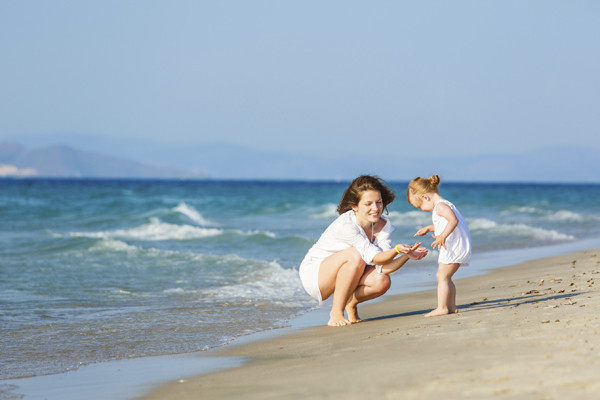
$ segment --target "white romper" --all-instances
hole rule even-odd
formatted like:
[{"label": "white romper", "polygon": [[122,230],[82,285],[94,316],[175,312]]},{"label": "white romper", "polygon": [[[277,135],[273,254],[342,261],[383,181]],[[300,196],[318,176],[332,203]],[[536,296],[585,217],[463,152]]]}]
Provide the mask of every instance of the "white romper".
[{"label": "white romper", "polygon": [[[358,223],[352,209],[339,216],[331,223],[318,240],[307,253],[300,266],[299,273],[303,286],[309,295],[322,303],[321,295],[318,283],[319,268],[324,259],[346,248],[353,247],[359,252],[366,264],[372,264],[373,257],[380,252],[391,249],[393,226],[386,217],[381,216],[387,223],[372,243]],[[377,272],[381,271],[382,266],[376,266]]]},{"label": "white romper", "polygon": [[438,263],[449,264],[458,263],[464,265],[469,265],[472,252],[471,248],[470,233],[469,229],[462,215],[452,203],[446,200],[440,200],[436,205],[432,213],[432,218],[436,237],[443,232],[448,222],[446,219],[437,214],[436,210],[438,205],[442,202],[450,207],[458,220],[458,224],[454,230],[447,238],[445,242],[446,248],[440,248]]}]

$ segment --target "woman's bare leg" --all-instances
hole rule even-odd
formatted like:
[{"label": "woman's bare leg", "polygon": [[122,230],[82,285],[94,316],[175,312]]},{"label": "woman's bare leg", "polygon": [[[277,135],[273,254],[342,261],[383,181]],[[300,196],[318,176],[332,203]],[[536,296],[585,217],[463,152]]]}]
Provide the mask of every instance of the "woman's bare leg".
[{"label": "woman's bare leg", "polygon": [[357,250],[351,247],[334,254],[327,258],[321,263],[318,280],[323,300],[329,298],[333,293],[333,303],[328,324],[330,326],[341,326],[351,324],[351,320],[344,318],[344,310],[350,297],[357,287],[365,269],[365,264]]},{"label": "woman's bare leg", "polygon": [[450,314],[458,312],[456,305],[456,288],[451,278],[461,265],[459,264],[444,264],[440,263],[438,269],[437,277],[438,285],[437,291],[438,305],[436,309],[425,315],[425,317],[430,317]]},{"label": "woman's bare leg", "polygon": [[378,297],[387,292],[391,285],[391,281],[389,275],[385,274],[379,274],[374,266],[367,266],[363,274],[360,279],[357,287],[349,299],[345,309],[349,320],[353,323],[361,322],[357,309],[358,304]]}]

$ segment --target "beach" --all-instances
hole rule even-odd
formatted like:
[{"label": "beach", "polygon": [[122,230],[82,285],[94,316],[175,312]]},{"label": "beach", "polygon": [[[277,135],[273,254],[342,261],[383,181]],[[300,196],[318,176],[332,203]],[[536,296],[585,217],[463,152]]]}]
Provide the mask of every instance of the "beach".
[{"label": "beach", "polygon": [[[511,311],[519,313],[543,295],[524,292],[548,288],[527,283],[571,278],[570,271],[545,278],[534,270],[527,275],[508,273],[514,287],[502,295],[503,284],[485,283],[491,269],[584,250],[599,247],[600,230],[600,185],[491,183],[448,183],[444,190],[467,218],[473,241],[472,264],[457,271],[460,314],[429,321],[421,316],[435,306],[435,293],[413,293],[434,288],[438,251],[433,251],[421,261],[408,263],[392,277],[392,286],[386,295],[361,307],[365,323],[339,329],[326,328],[328,308],[322,308],[303,290],[298,274],[298,264],[337,214],[336,207],[346,182],[63,180],[6,180],[1,182],[0,213],[3,221],[0,276],[0,398],[79,400],[83,389],[86,400],[131,400],[173,382],[177,391],[187,387],[190,377],[227,379],[226,385],[201,383],[203,390],[190,385],[192,396],[224,398],[237,396],[235,382],[246,396],[293,397],[292,390],[324,397],[331,395],[326,386],[364,394],[371,382],[385,393],[400,389],[419,391],[453,375],[443,373],[442,362],[457,362],[446,355],[433,360],[420,354],[446,342],[424,342],[429,336],[440,337],[449,332],[461,337],[479,329],[482,337],[467,338],[469,343],[490,343],[496,336],[494,312],[507,313],[509,305],[500,308],[499,298],[524,303]],[[417,229],[431,222],[431,216],[397,200],[390,205],[388,217],[394,226],[394,242],[410,242]],[[589,311],[581,290],[593,291],[594,285],[566,290],[552,282],[550,296],[570,296],[577,306],[531,309],[551,313]],[[518,328],[524,315],[516,314],[503,331],[526,332],[531,326],[577,333],[579,328],[563,329],[568,318],[557,316],[542,325],[529,322]],[[508,339],[476,353],[490,363],[492,349],[514,348],[530,339]],[[450,344],[457,358],[470,353],[458,344]],[[356,366],[338,374],[333,362]],[[393,183],[396,193],[405,192],[406,183]],[[310,375],[313,356],[322,367]],[[556,262],[549,260],[540,269],[546,271]],[[214,203],[227,212],[214,214]],[[472,367],[461,366],[463,378]],[[430,247],[431,238],[424,238],[424,246]],[[517,350],[507,354],[528,354]]]},{"label": "beach", "polygon": [[328,398],[425,399],[485,398],[506,399],[596,399],[600,386],[600,318],[598,311],[600,304],[600,249],[591,249],[530,261],[516,265],[494,269],[487,274],[456,280],[459,314],[424,319],[424,314],[435,307],[435,290],[386,296],[382,301],[364,304],[359,311],[365,322],[341,328],[317,326],[262,340],[227,346],[210,354],[219,357],[240,357],[246,360],[241,366],[170,383],[158,388],[142,398],[147,400],[162,399],[263,399]]}]

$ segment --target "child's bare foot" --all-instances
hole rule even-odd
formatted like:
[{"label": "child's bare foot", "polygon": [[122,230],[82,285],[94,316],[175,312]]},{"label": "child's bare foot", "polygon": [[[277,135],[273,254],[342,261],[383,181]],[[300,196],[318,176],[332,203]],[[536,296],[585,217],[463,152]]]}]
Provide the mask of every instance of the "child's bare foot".
[{"label": "child's bare foot", "polygon": [[456,313],[460,312],[457,308],[453,310],[449,310],[448,308],[436,308],[424,316],[425,317],[432,317],[446,315]]},{"label": "child's bare foot", "polygon": [[346,312],[348,316],[348,320],[352,323],[359,323],[364,321],[359,317],[357,310],[357,305],[351,306],[352,305],[347,305],[345,309]]},{"label": "child's bare foot", "polygon": [[338,327],[341,326],[350,325],[351,323],[350,321],[346,319],[343,315],[339,316],[340,315],[331,315],[330,313],[330,319],[328,323],[328,326]]}]

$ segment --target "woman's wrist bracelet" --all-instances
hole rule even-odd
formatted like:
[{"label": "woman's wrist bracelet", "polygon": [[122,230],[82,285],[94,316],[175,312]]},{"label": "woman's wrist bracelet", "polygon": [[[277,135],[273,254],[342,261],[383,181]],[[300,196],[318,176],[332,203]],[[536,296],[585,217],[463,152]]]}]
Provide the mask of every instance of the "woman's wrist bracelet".
[{"label": "woman's wrist bracelet", "polygon": [[394,249],[395,249],[398,254],[402,254],[401,253],[398,249],[398,245],[396,245]]}]

